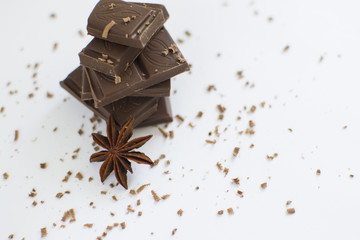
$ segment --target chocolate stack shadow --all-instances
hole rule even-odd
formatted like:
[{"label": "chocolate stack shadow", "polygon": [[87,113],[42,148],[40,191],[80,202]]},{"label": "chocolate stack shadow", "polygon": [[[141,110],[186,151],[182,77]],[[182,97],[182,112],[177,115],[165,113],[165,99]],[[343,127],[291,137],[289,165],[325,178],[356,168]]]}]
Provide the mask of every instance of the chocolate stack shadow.
[{"label": "chocolate stack shadow", "polygon": [[131,118],[135,117],[135,126],[147,126],[155,124],[171,122],[172,118],[171,108],[169,99],[171,86],[170,78],[189,70],[189,66],[168,32],[163,25],[169,17],[167,10],[162,4],[129,3],[118,0],[101,0],[95,7],[88,20],[87,32],[95,38],[79,53],[80,65],[65,80],[60,82],[61,86],[98,116],[106,120],[111,114],[119,127]]}]

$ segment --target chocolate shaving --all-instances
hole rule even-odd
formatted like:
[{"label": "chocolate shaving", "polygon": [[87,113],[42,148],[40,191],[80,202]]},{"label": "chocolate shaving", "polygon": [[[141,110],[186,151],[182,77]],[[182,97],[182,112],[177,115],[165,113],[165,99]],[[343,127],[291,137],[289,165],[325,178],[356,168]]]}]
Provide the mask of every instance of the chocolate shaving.
[{"label": "chocolate shaving", "polygon": [[84,227],[88,228],[92,228],[93,226],[93,224],[91,223],[87,223],[83,225]]},{"label": "chocolate shaving", "polygon": [[126,228],[126,224],[127,223],[123,222],[121,223],[120,224],[121,228],[124,229]]},{"label": "chocolate shaving", "polygon": [[294,214],[295,213],[295,209],[293,208],[288,208],[287,211],[288,214]]},{"label": "chocolate shaving", "polygon": [[19,130],[15,130],[14,142],[18,141],[19,137]]},{"label": "chocolate shaving", "polygon": [[235,147],[233,151],[233,155],[235,158],[238,154],[240,149],[239,147]]},{"label": "chocolate shaving", "polygon": [[138,194],[143,191],[146,187],[150,185],[151,184],[145,184],[141,186],[136,190],[137,195]]},{"label": "chocolate shaving", "polygon": [[46,227],[42,228],[41,229],[41,237],[43,238],[47,236],[47,231]]},{"label": "chocolate shaving", "polygon": [[108,34],[111,28],[115,25],[116,25],[116,22],[113,20],[111,20],[105,27],[102,34],[102,38],[105,38],[105,40],[108,36]]},{"label": "chocolate shaving", "polygon": [[168,133],[163,129],[160,127],[158,127],[158,129],[162,134],[164,137],[165,138],[169,137],[168,136]]},{"label": "chocolate shaving", "polygon": [[183,212],[182,208],[181,210],[180,208],[177,212],[178,215],[181,216],[182,216]]},{"label": "chocolate shaving", "polygon": [[228,208],[227,211],[229,215],[235,214],[234,213],[234,212],[232,208]]},{"label": "chocolate shaving", "polygon": [[155,201],[157,202],[160,201],[160,197],[158,196],[154,190],[151,190],[151,192]]}]

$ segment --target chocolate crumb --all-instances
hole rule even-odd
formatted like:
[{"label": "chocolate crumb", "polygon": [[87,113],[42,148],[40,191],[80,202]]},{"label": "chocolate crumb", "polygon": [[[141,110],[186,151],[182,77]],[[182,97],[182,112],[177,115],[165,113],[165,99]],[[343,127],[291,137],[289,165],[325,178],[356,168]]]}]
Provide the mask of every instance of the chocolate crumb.
[{"label": "chocolate crumb", "polygon": [[320,175],[321,174],[321,170],[319,169],[317,169],[316,174],[316,175]]},{"label": "chocolate crumb", "polygon": [[132,195],[136,195],[136,191],[133,189],[132,189],[128,192]]},{"label": "chocolate crumb", "polygon": [[162,134],[164,137],[165,138],[169,137],[168,136],[168,133],[163,129],[160,127],[158,127],[158,129]]},{"label": "chocolate crumb", "polygon": [[79,30],[78,33],[80,37],[84,37],[85,35],[83,31],[81,30]]},{"label": "chocolate crumb", "polygon": [[162,200],[166,200],[169,196],[170,198],[170,194],[165,194],[167,195],[163,195],[161,198]]},{"label": "chocolate crumb", "polygon": [[223,215],[223,210],[220,210],[216,213],[219,215]]},{"label": "chocolate crumb", "polygon": [[18,141],[19,137],[19,130],[15,130],[14,142]]},{"label": "chocolate crumb", "polygon": [[6,181],[9,177],[9,174],[6,172],[4,174],[3,172],[3,177]]},{"label": "chocolate crumb", "polygon": [[3,113],[5,109],[5,107],[1,107],[0,112]]},{"label": "chocolate crumb", "polygon": [[173,139],[174,137],[174,131],[169,131],[169,135],[170,139]]},{"label": "chocolate crumb", "polygon": [[138,198],[136,205],[139,206],[140,206],[141,202],[140,198],[139,200]]},{"label": "chocolate crumb", "polygon": [[142,211],[139,211],[138,214],[138,216],[142,216]]},{"label": "chocolate crumb", "polygon": [[112,198],[114,201],[118,201],[117,197],[114,195],[113,194]]},{"label": "chocolate crumb", "polygon": [[84,224],[84,227],[88,228],[92,228],[93,226],[93,224],[91,223],[88,223]]},{"label": "chocolate crumb", "polygon": [[207,143],[212,144],[216,144],[216,140],[208,140],[208,139],[204,141]]},{"label": "chocolate crumb", "polygon": [[35,207],[35,205],[36,207],[38,203],[36,202],[38,201],[33,201],[32,205]]},{"label": "chocolate crumb", "polygon": [[46,169],[47,167],[47,163],[40,163],[40,168],[42,169]]},{"label": "chocolate crumb", "polygon": [[83,178],[83,177],[82,173],[78,172],[75,176],[77,178],[79,179],[77,180],[82,180]]},{"label": "chocolate crumb", "polygon": [[216,91],[216,89],[215,85],[209,85],[207,89],[208,92],[211,92],[212,90]]},{"label": "chocolate crumb", "polygon": [[295,209],[293,208],[288,208],[287,211],[288,214],[294,214],[295,213]]},{"label": "chocolate crumb", "polygon": [[289,200],[286,202],[286,206],[290,205],[292,202],[293,201]]},{"label": "chocolate crumb", "polygon": [[177,230],[177,228],[174,228],[172,231],[172,235],[176,235],[175,234]]},{"label": "chocolate crumb", "polygon": [[240,181],[238,177],[236,178],[234,178],[232,179],[233,183],[239,185],[240,183]]},{"label": "chocolate crumb", "polygon": [[224,168],[224,171],[223,171],[225,174],[226,177],[229,171],[229,169],[228,168]]},{"label": "chocolate crumb", "polygon": [[203,112],[201,111],[199,111],[196,117],[199,118],[201,118],[203,116]]},{"label": "chocolate crumb", "polygon": [[56,51],[58,47],[58,43],[56,41],[53,46],[53,51]]},{"label": "chocolate crumb", "polygon": [[146,187],[150,185],[151,184],[145,184],[141,186],[136,190],[137,195],[138,194],[144,190],[145,188]]},{"label": "chocolate crumb", "polygon": [[178,215],[181,216],[182,216],[183,212],[182,208],[181,210],[180,208],[177,212]]},{"label": "chocolate crumb", "polygon": [[153,198],[156,202],[160,201],[160,197],[158,196],[154,190],[151,190],[151,191]]},{"label": "chocolate crumb", "polygon": [[41,237],[43,238],[47,236],[47,231],[46,226],[45,228],[41,228]]},{"label": "chocolate crumb", "polygon": [[290,46],[288,45],[284,47],[283,52],[287,52],[289,50]]},{"label": "chocolate crumb", "polygon": [[80,136],[83,135],[84,132],[81,128],[80,130],[79,128],[78,133]]},{"label": "chocolate crumb", "polygon": [[354,178],[354,175],[352,174],[349,175],[350,178]]},{"label": "chocolate crumb", "polygon": [[267,187],[267,183],[265,182],[260,185],[262,189],[268,188]]},{"label": "chocolate crumb", "polygon": [[121,223],[120,224],[121,228],[124,229],[126,228],[126,224],[127,223],[123,222]]},{"label": "chocolate crumb", "polygon": [[177,115],[174,117],[180,121],[180,122],[184,122],[184,118],[179,115]]},{"label": "chocolate crumb", "polygon": [[56,194],[56,197],[60,199],[61,198],[65,195],[64,194],[60,192]]},{"label": "chocolate crumb", "polygon": [[220,104],[216,106],[218,107],[216,108],[221,112],[219,113],[224,113],[226,110],[226,108]]},{"label": "chocolate crumb", "polygon": [[54,13],[53,13],[49,15],[51,16],[49,17],[52,19],[54,19],[58,16]]},{"label": "chocolate crumb", "polygon": [[188,31],[185,31],[185,35],[188,37],[192,36],[190,35],[192,34]]},{"label": "chocolate crumb", "polygon": [[227,211],[229,215],[235,214],[234,213],[234,212],[232,208],[228,208]]},{"label": "chocolate crumb", "polygon": [[238,154],[240,149],[239,147],[235,147],[233,151],[233,155],[235,158]]},{"label": "chocolate crumb", "polygon": [[195,190],[199,190],[199,186],[197,186],[196,185]]},{"label": "chocolate crumb", "polygon": [[243,71],[238,71],[237,74],[238,79],[243,79],[244,78],[243,73]]},{"label": "chocolate crumb", "polygon": [[250,109],[250,112],[253,113],[256,111],[256,106],[253,105]]}]

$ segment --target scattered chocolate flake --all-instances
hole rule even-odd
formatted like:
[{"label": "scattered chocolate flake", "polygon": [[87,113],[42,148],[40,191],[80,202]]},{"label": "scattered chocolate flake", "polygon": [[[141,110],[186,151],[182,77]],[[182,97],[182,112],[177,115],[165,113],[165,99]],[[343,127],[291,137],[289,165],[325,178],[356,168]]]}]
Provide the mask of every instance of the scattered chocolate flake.
[{"label": "scattered chocolate flake", "polygon": [[218,107],[216,108],[221,112],[219,113],[224,113],[226,110],[226,108],[220,104],[216,106]]},{"label": "scattered chocolate flake", "polygon": [[158,129],[162,134],[164,137],[165,138],[169,137],[168,136],[168,134],[163,128],[159,127],[158,127]]},{"label": "scattered chocolate flake", "polygon": [[117,197],[114,195],[113,194],[112,198],[114,201],[118,201]]},{"label": "scattered chocolate flake", "polygon": [[80,130],[79,128],[78,133],[80,136],[83,135],[84,132],[81,128]]},{"label": "scattered chocolate flake", "polygon": [[106,195],[107,193],[107,191],[102,191],[100,192],[102,195]]},{"label": "scattered chocolate flake", "polygon": [[250,112],[253,113],[256,111],[256,106],[254,105],[250,108]]},{"label": "scattered chocolate flake", "polygon": [[286,206],[290,205],[292,202],[293,201],[289,200],[286,202]]},{"label": "scattered chocolate flake", "polygon": [[320,175],[321,174],[321,170],[319,169],[316,170],[316,175]]},{"label": "scattered chocolate flake", "polygon": [[220,162],[217,162],[216,167],[217,165],[218,170],[221,171],[223,170],[223,168]]},{"label": "scattered chocolate flake", "polygon": [[170,194],[165,194],[167,195],[163,195],[161,198],[162,200],[166,200],[169,196],[170,198]]},{"label": "scattered chocolate flake", "polygon": [[56,41],[53,46],[53,51],[56,51],[58,47],[58,43]]},{"label": "scattered chocolate flake", "polygon": [[156,202],[160,201],[160,197],[158,196],[154,190],[151,190],[152,195],[154,199]]},{"label": "scattered chocolate flake", "polygon": [[197,186],[196,185],[195,190],[199,190],[199,186]]},{"label": "scattered chocolate flake", "polygon": [[229,169],[228,168],[224,168],[224,171],[223,171],[225,174],[226,177],[229,171]]},{"label": "scattered chocolate flake", "polygon": [[46,227],[42,228],[41,229],[41,237],[43,238],[47,236],[47,231]]},{"label": "scattered chocolate flake", "polygon": [[40,168],[42,169],[46,169],[47,167],[47,163],[46,162],[44,163],[40,163]]},{"label": "scattered chocolate flake", "polygon": [[177,212],[178,215],[181,216],[182,216],[183,212],[182,208],[181,210],[180,208]]},{"label": "scattered chocolate flake", "polygon": [[243,79],[244,78],[243,73],[243,71],[238,71],[237,74],[238,79]]},{"label": "scattered chocolate flake", "polygon": [[293,132],[294,131],[290,128],[288,128],[289,132]]},{"label": "scattered chocolate flake", "polygon": [[93,177],[89,177],[88,181],[91,182],[93,179]]},{"label": "scattered chocolate flake", "polygon": [[142,211],[139,211],[138,214],[138,216],[142,216]]},{"label": "scattered chocolate flake", "polygon": [[141,186],[136,190],[137,195],[138,194],[143,191],[146,187],[150,185],[151,184],[145,184]]},{"label": "scattered chocolate flake", "polygon": [[29,193],[29,197],[33,197],[32,198],[36,196],[37,194],[35,189],[33,189],[32,192]]},{"label": "scattered chocolate flake", "polygon": [[172,235],[176,235],[175,234],[177,230],[177,228],[174,228],[172,231]]},{"label": "scattered chocolate flake", "polygon": [[196,127],[190,122],[188,125],[189,127],[194,128]]},{"label": "scattered chocolate flake", "polygon": [[232,179],[233,183],[239,185],[240,183],[240,181],[238,177],[236,178],[234,178]]},{"label": "scattered chocolate flake", "polygon": [[127,223],[123,222],[121,223],[120,224],[121,228],[124,229],[126,228],[126,224]]},{"label": "scattered chocolate flake", "polygon": [[5,107],[1,107],[0,112],[3,113],[5,109]]},{"label": "scattered chocolate flake", "polygon": [[64,194],[60,192],[56,194],[56,198],[60,198],[59,199],[63,197],[64,195]]},{"label": "scattered chocolate flake", "polygon": [[267,154],[267,158],[268,160],[272,160],[278,156],[277,152],[276,154],[275,152],[272,156],[268,155]]},{"label": "scattered chocolate flake", "polygon": [[201,118],[203,116],[203,112],[201,111],[199,111],[196,117],[199,118]]},{"label": "scattered chocolate flake", "polygon": [[191,33],[187,30],[186,32],[185,30],[185,35],[188,37],[192,36],[191,35]]},{"label": "scattered chocolate flake", "polygon": [[138,198],[136,205],[139,206],[140,206],[141,202],[140,198],[139,200]]},{"label": "scattered chocolate flake", "polygon": [[170,139],[173,139],[174,137],[174,131],[169,131],[169,135]]},{"label": "scattered chocolate flake", "polygon": [[261,102],[260,105],[263,109],[265,106],[265,102]]},{"label": "scattered chocolate flake", "polygon": [[58,16],[54,13],[51,13],[50,16],[51,19],[54,19]]},{"label": "scattered chocolate flake", "polygon": [[208,92],[211,92],[212,90],[216,91],[216,89],[215,85],[209,85],[207,89]]},{"label": "scattered chocolate flake", "polygon": [[239,196],[242,197],[243,197],[243,192],[239,190],[237,190],[237,194],[241,195]]},{"label": "scattered chocolate flake", "polygon": [[295,212],[295,208],[288,208],[287,211],[288,214],[294,214]]},{"label": "scattered chocolate flake", "polygon": [[233,208],[228,208],[227,211],[229,215],[235,214],[234,213]]},{"label": "scattered chocolate flake", "polygon": [[63,216],[61,220],[62,222],[66,222],[69,218],[71,223],[72,222],[76,221],[75,214],[75,213],[74,209],[69,209],[71,210],[66,211]]},{"label": "scattered chocolate flake", "polygon": [[92,228],[93,226],[93,224],[91,223],[87,223],[83,225],[84,227],[88,228]]},{"label": "scattered chocolate flake", "polygon": [[174,117],[180,121],[180,122],[184,122],[184,118],[182,116],[178,115],[177,115]]},{"label": "scattered chocolate flake", "polygon": [[18,141],[19,137],[19,130],[15,130],[14,142]]},{"label": "scattered chocolate flake", "polygon": [[354,178],[354,175],[352,174],[349,175],[350,178]]},{"label": "scattered chocolate flake", "polygon": [[69,178],[72,174],[72,172],[70,171],[68,171],[67,174],[62,181],[62,182],[66,182],[70,179]]},{"label": "scattered chocolate flake", "polygon": [[80,37],[84,37],[85,35],[82,30],[79,30],[78,33]]},{"label": "scattered chocolate flake", "polygon": [[283,52],[287,52],[289,50],[290,46],[288,45],[284,47]]},{"label": "scattered chocolate flake", "polygon": [[252,148],[256,145],[252,144],[248,147],[251,148]]},{"label": "scattered chocolate flake", "polygon": [[38,203],[36,202],[38,201],[33,201],[32,205],[35,207],[35,205],[36,207]]},{"label": "scattered chocolate flake", "polygon": [[271,22],[273,21],[273,18],[272,17],[268,17],[268,21]]},{"label": "scattered chocolate flake", "polygon": [[82,180],[83,178],[83,177],[82,173],[78,172],[75,176],[77,178],[79,179],[77,180]]},{"label": "scattered chocolate flake", "polygon": [[324,57],[322,55],[319,59],[319,63],[321,63],[324,59]]},{"label": "scattered chocolate flake", "polygon": [[53,130],[53,132],[56,132],[58,129],[58,127],[55,127]]},{"label": "scattered chocolate flake", "polygon": [[136,195],[136,191],[133,189],[132,189],[128,192],[132,195]]},{"label": "scattered chocolate flake", "polygon": [[251,128],[255,127],[255,123],[251,120],[249,122],[249,127]]},{"label": "scattered chocolate flake", "polygon": [[223,215],[224,210],[223,212],[223,210],[220,210],[216,213],[219,215]]},{"label": "scattered chocolate flake", "polygon": [[216,140],[208,140],[208,139],[204,141],[207,143],[212,144],[216,144]]},{"label": "scattered chocolate flake", "polygon": [[128,204],[127,211],[128,211],[127,214],[131,212],[135,212],[135,211],[130,204],[129,206]]},{"label": "scattered chocolate flake", "polygon": [[240,149],[239,147],[235,147],[233,151],[233,155],[235,158],[238,154]]},{"label": "scattered chocolate flake", "polygon": [[263,183],[259,186],[263,189],[267,188],[267,183],[265,182]]},{"label": "scattered chocolate flake", "polygon": [[3,177],[6,181],[9,177],[9,174],[6,172],[4,174],[3,172]]},{"label": "scattered chocolate flake", "polygon": [[178,40],[177,38],[177,43],[181,44],[184,43],[184,40],[179,38]]}]

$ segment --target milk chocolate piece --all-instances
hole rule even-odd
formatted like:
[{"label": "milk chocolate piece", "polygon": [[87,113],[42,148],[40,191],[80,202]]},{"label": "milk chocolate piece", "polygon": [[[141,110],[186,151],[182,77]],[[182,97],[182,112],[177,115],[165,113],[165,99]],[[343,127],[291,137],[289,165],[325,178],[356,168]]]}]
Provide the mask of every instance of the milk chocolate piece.
[{"label": "milk chocolate piece", "polygon": [[[140,90],[136,92],[134,92],[129,96],[136,97],[161,97],[170,96],[171,84],[171,83],[170,79],[165,81],[145,89]],[[89,83],[88,78],[84,69],[86,67],[82,67],[83,69],[82,76],[81,95],[80,93],[81,99],[82,100],[91,100],[93,99]]]},{"label": "milk chocolate piece", "polygon": [[108,104],[114,101],[130,95],[134,92],[144,89],[171,78],[189,69],[189,65],[185,60],[168,32],[163,27],[154,37],[145,48],[134,63],[130,65],[126,72],[121,75],[122,83],[114,85],[114,78],[100,73],[88,68],[86,68],[90,86],[94,100],[95,107],[100,107]]},{"label": "milk chocolate piece", "polygon": [[92,69],[110,76],[116,77],[117,83],[121,82],[120,76],[128,67],[142,51],[142,49],[129,47],[127,46],[114,43],[100,39],[94,38],[79,54],[80,61],[81,65],[85,66]]},{"label": "milk chocolate piece", "polygon": [[124,98],[108,105],[100,108],[95,108],[92,100],[82,101],[80,97],[81,90],[82,71],[80,67],[71,72],[65,80],[60,82],[61,86],[77,99],[83,103],[88,108],[99,116],[107,120],[111,113],[113,115],[118,127],[123,125],[126,121],[133,117],[135,118],[135,126],[138,126],[143,120],[147,119],[157,111],[158,102],[158,98],[140,97],[130,97]]},{"label": "milk chocolate piece", "polygon": [[163,123],[173,122],[171,107],[169,99],[169,97],[163,97],[159,99],[157,112],[156,112],[149,118],[143,121],[139,126],[140,127],[148,126]]},{"label": "milk chocolate piece", "polygon": [[87,30],[90,35],[112,42],[136,48],[144,48],[153,35],[160,29],[168,18],[169,15],[166,9],[163,5],[155,4],[144,4],[124,2],[120,0],[101,0],[95,7],[88,20]]}]

